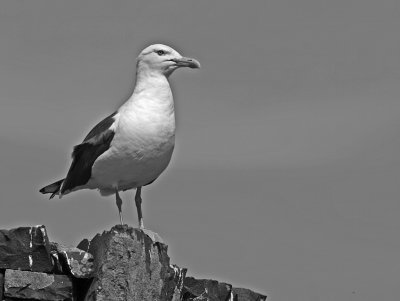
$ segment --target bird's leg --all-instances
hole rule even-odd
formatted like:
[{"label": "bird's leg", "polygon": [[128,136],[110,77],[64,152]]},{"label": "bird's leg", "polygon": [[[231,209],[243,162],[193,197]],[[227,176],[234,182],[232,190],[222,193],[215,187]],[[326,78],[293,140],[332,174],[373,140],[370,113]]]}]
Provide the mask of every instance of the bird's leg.
[{"label": "bird's leg", "polygon": [[137,210],[139,224],[139,228],[142,229],[144,229],[143,219],[142,215],[141,202],[142,204],[141,191],[141,187],[137,187],[135,197],[135,202]]},{"label": "bird's leg", "polygon": [[119,195],[117,188],[116,190],[116,204],[118,208],[120,220],[121,225],[123,225],[123,220],[121,206],[122,208],[122,200]]}]

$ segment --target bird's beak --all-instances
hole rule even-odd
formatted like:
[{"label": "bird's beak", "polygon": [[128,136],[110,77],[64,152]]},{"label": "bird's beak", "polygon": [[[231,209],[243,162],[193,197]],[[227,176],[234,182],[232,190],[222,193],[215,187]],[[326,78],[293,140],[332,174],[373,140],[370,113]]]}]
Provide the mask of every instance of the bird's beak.
[{"label": "bird's beak", "polygon": [[180,67],[199,68],[201,67],[200,63],[195,59],[186,57],[182,57],[178,59],[173,59],[173,60],[179,68]]}]

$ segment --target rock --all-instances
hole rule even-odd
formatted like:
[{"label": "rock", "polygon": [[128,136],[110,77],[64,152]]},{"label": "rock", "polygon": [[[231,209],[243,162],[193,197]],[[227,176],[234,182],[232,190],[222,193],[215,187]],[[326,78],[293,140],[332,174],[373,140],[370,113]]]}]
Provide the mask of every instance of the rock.
[{"label": "rock", "polygon": [[89,253],[82,250],[78,248],[72,247],[67,247],[63,245],[56,243],[50,243],[53,254],[53,256],[57,256],[58,259],[61,264],[62,271],[70,273],[73,276],[77,278],[88,278],[92,277],[93,270],[93,256]]},{"label": "rock", "polygon": [[88,252],[90,246],[90,242],[89,240],[85,238],[86,239],[84,239],[78,244],[77,248],[86,252]]},{"label": "rock", "polygon": [[73,296],[72,283],[68,276],[25,271],[13,270],[6,269],[5,274],[4,295],[7,297],[34,300],[46,300],[53,301],[72,300]]},{"label": "rock", "polygon": [[164,244],[164,243],[163,239],[159,236],[159,234],[150,230],[146,229],[141,229],[141,231],[147,235],[153,242],[153,243],[157,243],[156,242]]},{"label": "rock", "polygon": [[74,278],[72,279],[73,283],[73,294],[75,299],[72,300],[77,301],[81,301],[85,300],[85,297],[93,281],[93,278],[87,278],[89,279],[83,278]]},{"label": "rock", "polygon": [[0,269],[16,269],[40,272],[51,272],[53,269],[53,262],[50,255],[49,243],[46,230],[44,226],[37,226],[33,227],[24,227],[8,230],[0,230]]},{"label": "rock", "polygon": [[0,300],[3,300],[4,290],[4,270],[0,270]]},{"label": "rock", "polygon": [[183,288],[183,283],[186,275],[187,269],[185,268],[181,268],[175,265],[170,265],[170,267],[173,271],[173,273],[170,273],[169,279],[170,280],[166,282],[166,288],[167,294],[168,296],[172,295],[171,301],[181,301],[182,290]]},{"label": "rock", "polygon": [[65,266],[64,268],[61,262],[62,258],[59,255],[56,249],[51,249],[50,254],[52,259],[53,265],[53,273],[60,274],[65,274],[69,271],[66,268]]},{"label": "rock", "polygon": [[186,277],[184,280],[182,294],[182,300],[185,301],[265,301],[267,297],[258,293],[252,291],[248,289],[240,288],[234,288],[229,284],[224,283],[220,283],[214,280],[200,279],[196,279],[192,277]]},{"label": "rock", "polygon": [[85,239],[75,248],[49,242],[44,226],[24,227],[8,230],[0,230],[0,301],[34,300],[105,301],[133,300],[172,301],[265,301],[267,297],[247,289],[241,288],[234,288],[229,284],[211,280],[186,277],[187,270],[171,264],[167,252],[168,246],[164,244],[160,236],[150,230],[138,229],[117,225],[110,230],[97,235],[90,241]]},{"label": "rock", "polygon": [[233,296],[234,296],[233,300],[236,301],[265,301],[267,298],[267,296],[254,292],[248,289],[242,288],[233,288]]},{"label": "rock", "polygon": [[[110,230],[97,235],[90,242],[86,244],[86,251],[94,255],[94,262],[95,276],[86,296],[85,300],[88,301],[114,300],[112,301],[125,300],[149,300],[154,301],[175,300],[179,300],[180,296],[180,290],[179,286],[182,286],[182,280],[186,271],[170,265],[167,253],[167,246],[159,242],[155,242],[144,232],[140,229],[136,229],[125,226],[115,226]],[[78,246],[83,249],[86,243],[82,243]],[[159,237],[155,233],[152,237]]]},{"label": "rock", "polygon": [[192,277],[186,277],[183,283],[182,300],[187,301],[204,301],[202,300],[211,301],[230,300],[232,285],[225,283],[220,283],[216,280],[200,279],[196,279]]}]

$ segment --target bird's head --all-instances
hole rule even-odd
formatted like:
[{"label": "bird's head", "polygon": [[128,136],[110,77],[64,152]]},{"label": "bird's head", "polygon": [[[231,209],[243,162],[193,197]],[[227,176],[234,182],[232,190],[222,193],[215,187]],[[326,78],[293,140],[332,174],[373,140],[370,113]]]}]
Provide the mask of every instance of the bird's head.
[{"label": "bird's head", "polygon": [[183,67],[196,68],[200,68],[200,64],[197,60],[192,58],[184,57],[171,47],[161,44],[155,44],[147,47],[138,55],[137,61],[138,69],[144,69],[159,72],[163,74],[168,77],[172,72],[178,68]]}]

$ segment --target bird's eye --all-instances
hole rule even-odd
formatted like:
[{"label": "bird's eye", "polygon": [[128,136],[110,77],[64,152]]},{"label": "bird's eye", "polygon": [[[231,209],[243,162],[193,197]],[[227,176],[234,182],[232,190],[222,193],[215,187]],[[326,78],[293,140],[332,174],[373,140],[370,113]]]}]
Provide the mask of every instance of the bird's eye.
[{"label": "bird's eye", "polygon": [[163,50],[159,50],[155,52],[160,56],[162,56],[166,54],[167,53]]}]

